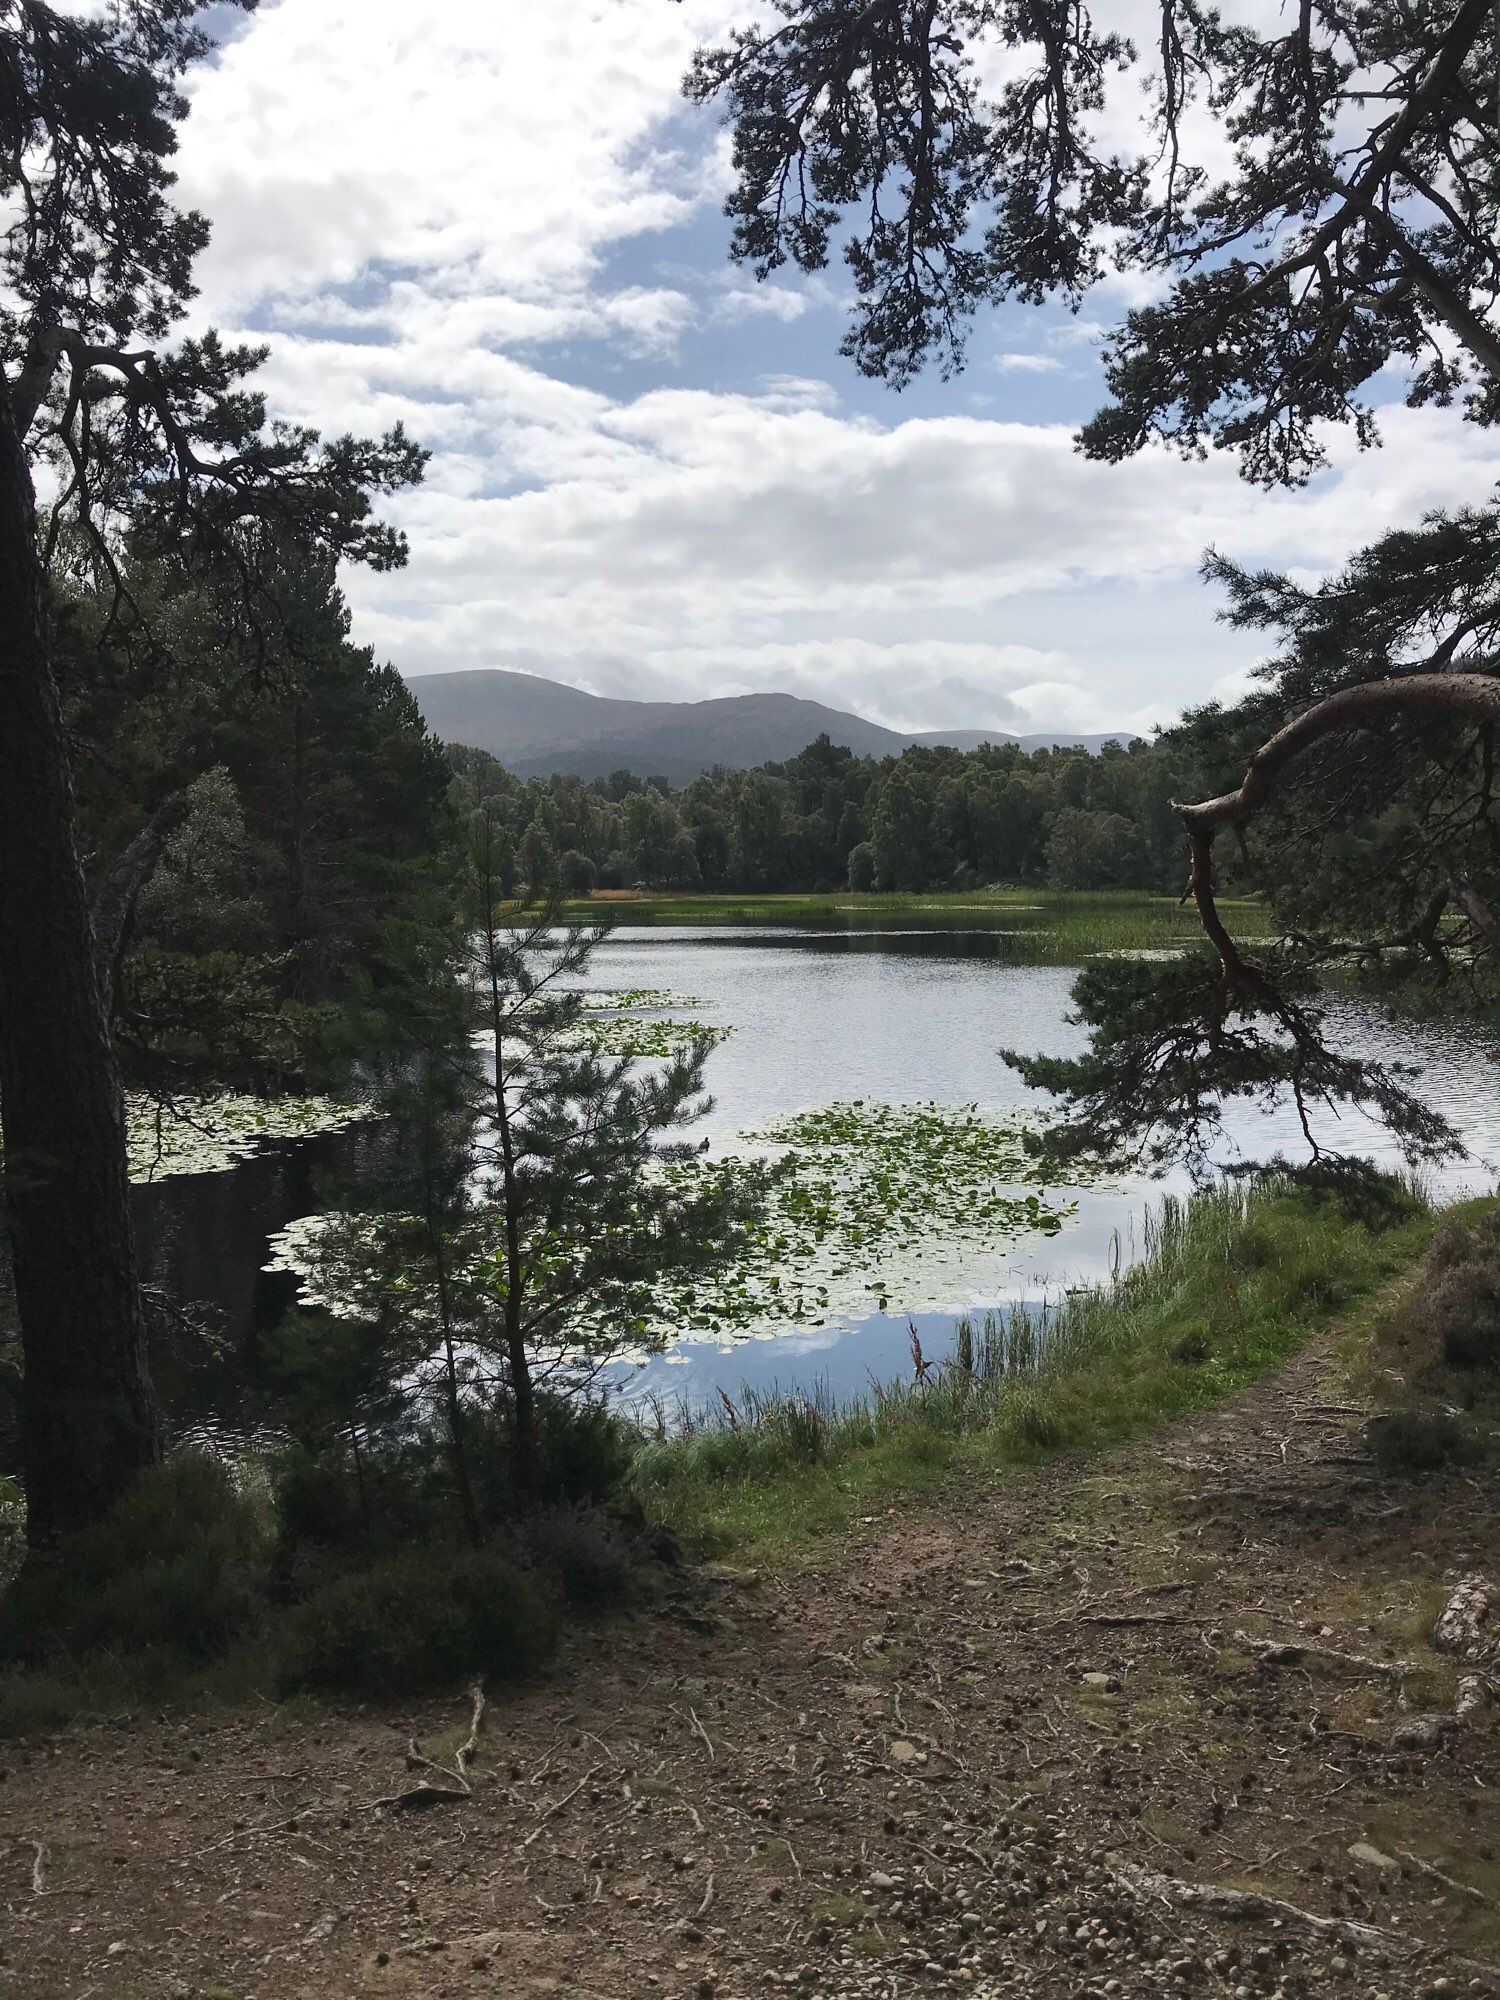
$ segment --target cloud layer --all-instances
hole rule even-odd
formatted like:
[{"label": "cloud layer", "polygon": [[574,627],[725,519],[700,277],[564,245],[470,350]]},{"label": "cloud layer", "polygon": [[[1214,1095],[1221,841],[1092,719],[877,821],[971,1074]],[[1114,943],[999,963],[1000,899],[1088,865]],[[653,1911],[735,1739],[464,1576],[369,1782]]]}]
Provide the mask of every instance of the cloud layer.
[{"label": "cloud layer", "polygon": [[[204,270],[206,314],[274,341],[268,381],[278,410],[329,430],[381,428],[400,416],[436,452],[428,485],[398,507],[414,551],[406,573],[349,579],[359,632],[408,671],[509,664],[618,693],[696,695],[779,685],[853,707],[896,725],[1143,726],[1236,679],[1248,654],[1219,629],[1193,572],[1208,542],[1250,560],[1321,569],[1379,530],[1431,506],[1480,497],[1496,474],[1493,447],[1446,412],[1389,412],[1383,453],[1341,457],[1306,494],[1253,494],[1225,461],[1185,465],[1160,452],[1115,469],[1084,462],[1065,423],[988,419],[956,388],[949,415],[907,415],[895,399],[856,407],[834,387],[832,285],[757,290],[723,264],[723,230],[709,222],[723,184],[722,144],[710,121],[683,114],[675,88],[692,46],[744,12],[719,0],[557,0],[526,10],[452,0],[417,17],[402,0],[285,0],[260,12],[199,81],[182,161],[185,193],[216,222]],[[1006,406],[1079,377],[1077,416],[1097,399],[1088,341],[1052,342],[1020,320],[992,359],[1007,384]]]}]

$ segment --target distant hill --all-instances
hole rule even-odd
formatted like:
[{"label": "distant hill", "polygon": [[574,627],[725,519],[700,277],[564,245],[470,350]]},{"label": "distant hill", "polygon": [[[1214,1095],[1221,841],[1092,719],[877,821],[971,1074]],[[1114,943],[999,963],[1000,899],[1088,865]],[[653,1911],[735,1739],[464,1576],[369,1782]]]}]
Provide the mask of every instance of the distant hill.
[{"label": "distant hill", "polygon": [[1001,730],[934,731],[908,735],[817,702],[783,693],[759,693],[693,702],[643,701],[603,697],[531,674],[495,669],[411,676],[408,683],[430,727],[443,740],[487,750],[520,777],[566,772],[594,779],[622,769],[683,784],[712,767],[743,768],[790,759],[822,734],[860,755],[887,756],[918,744],[969,749],[984,743],[1018,743],[1026,750],[1075,743],[1094,752],[1110,740],[1129,741],[1128,736],[1040,734],[1019,737]]}]

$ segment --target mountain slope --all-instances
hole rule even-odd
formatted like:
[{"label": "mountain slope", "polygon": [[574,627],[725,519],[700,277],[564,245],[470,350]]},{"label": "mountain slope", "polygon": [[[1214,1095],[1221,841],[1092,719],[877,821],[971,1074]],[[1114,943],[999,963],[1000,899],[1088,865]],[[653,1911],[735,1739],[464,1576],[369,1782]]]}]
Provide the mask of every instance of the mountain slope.
[{"label": "mountain slope", "polygon": [[889,756],[917,743],[972,748],[983,742],[1021,742],[1026,749],[1076,740],[1094,750],[1109,737],[1071,738],[1044,734],[1020,739],[1005,731],[935,731],[909,736],[856,715],[785,693],[760,693],[690,702],[642,701],[604,697],[525,673],[494,669],[412,676],[408,683],[429,725],[441,739],[489,751],[520,777],[568,772],[592,779],[622,768],[682,784],[717,764],[736,769],[787,760],[822,734],[860,755]]}]

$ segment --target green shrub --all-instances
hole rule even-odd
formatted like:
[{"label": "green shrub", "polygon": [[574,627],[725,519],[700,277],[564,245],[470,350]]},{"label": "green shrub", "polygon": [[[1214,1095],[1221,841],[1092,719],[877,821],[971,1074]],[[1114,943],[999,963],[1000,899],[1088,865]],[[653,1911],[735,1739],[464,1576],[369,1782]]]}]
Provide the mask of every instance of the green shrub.
[{"label": "green shrub", "polygon": [[143,1474],[103,1521],[68,1538],[64,1554],[31,1557],[0,1605],[0,1658],[31,1660],[62,1653],[162,1651],[189,1658],[212,1658],[259,1623],[269,1535],[265,1513],[255,1499],[239,1490],[220,1462],[185,1450]]},{"label": "green shrub", "polygon": [[512,1560],[493,1550],[447,1552],[426,1547],[323,1584],[290,1610],[284,1622],[278,1678],[283,1693],[304,1689],[387,1692],[448,1683],[467,1676],[517,1677],[535,1669],[552,1653],[558,1631],[555,1609],[540,1585]]},{"label": "green shrub", "polygon": [[[414,1543],[449,1543],[463,1532],[463,1515],[455,1489],[451,1456],[439,1431],[428,1428],[415,1432],[367,1434],[356,1459],[348,1441],[337,1438],[321,1449],[297,1447],[282,1453],[273,1468],[278,1531],[277,1568],[284,1579],[296,1578],[342,1554],[354,1555],[363,1564],[383,1551],[394,1554]],[[507,1405],[471,1408],[466,1415],[464,1444],[480,1519],[487,1529],[500,1530],[521,1520],[533,1507],[590,1507],[610,1501],[622,1487],[635,1447],[635,1434],[601,1402],[542,1394],[537,1401],[536,1444],[531,1481],[520,1481],[512,1415]]]},{"label": "green shrub", "polygon": [[338,1548],[359,1541],[365,1530],[357,1480],[347,1456],[336,1451],[315,1452],[296,1448],[283,1454],[273,1470],[279,1540],[284,1554],[308,1547]]},{"label": "green shrub", "polygon": [[1487,1253],[1444,1269],[1428,1293],[1425,1310],[1440,1347],[1443,1361],[1450,1367],[1462,1369],[1495,1368],[1500,1365],[1500,1251],[1486,1246]]},{"label": "green shrub", "polygon": [[618,1523],[602,1509],[585,1503],[571,1506],[563,1505],[538,1510],[520,1526],[519,1541],[526,1554],[543,1574],[555,1580],[568,1604],[585,1609],[597,1609],[626,1602],[634,1592],[636,1576],[632,1554]]},{"label": "green shrub", "polygon": [[0,1594],[7,1589],[20,1568],[25,1554],[25,1504],[20,1489],[12,1482],[0,1475]]},{"label": "green shrub", "polygon": [[[537,1399],[534,1500],[551,1504],[603,1503],[614,1496],[627,1479],[634,1448],[634,1432],[601,1401],[542,1393]],[[499,1425],[504,1442],[510,1443],[508,1422]]]},{"label": "green shrub", "polygon": [[1479,1454],[1475,1438],[1448,1412],[1401,1410],[1377,1416],[1369,1422],[1366,1433],[1375,1462],[1387,1473],[1415,1473],[1440,1470],[1449,1466],[1473,1462]]}]

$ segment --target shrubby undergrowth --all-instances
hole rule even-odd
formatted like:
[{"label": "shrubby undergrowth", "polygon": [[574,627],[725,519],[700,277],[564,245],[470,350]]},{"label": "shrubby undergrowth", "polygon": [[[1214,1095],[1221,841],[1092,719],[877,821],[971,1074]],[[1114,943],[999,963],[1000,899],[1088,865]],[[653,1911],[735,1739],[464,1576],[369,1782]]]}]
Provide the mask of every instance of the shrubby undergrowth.
[{"label": "shrubby undergrowth", "polygon": [[1441,1220],[1426,1254],[1405,1284],[1395,1289],[1377,1317],[1363,1368],[1363,1387],[1382,1408],[1370,1427],[1370,1442],[1379,1462],[1391,1473],[1422,1474],[1485,1456],[1500,1435],[1500,1205],[1486,1201],[1464,1203]]},{"label": "shrubby undergrowth", "polygon": [[[470,1542],[454,1498],[443,1440],[420,1434],[355,1451],[293,1449],[230,1467],[197,1450],[181,1450],[141,1477],[103,1523],[70,1539],[62,1556],[33,1555],[0,1601],[0,1731],[49,1726],[79,1713],[129,1709],[141,1700],[210,1698],[247,1692],[394,1695],[481,1674],[494,1683],[530,1674],[550,1658],[564,1620],[627,1605],[648,1583],[664,1541],[649,1535],[628,1503],[611,1512],[630,1462],[633,1434],[598,1403],[543,1397],[533,1485],[524,1501],[514,1474],[514,1436],[505,1412],[472,1411],[468,1428],[479,1499],[489,1526],[481,1547]],[[12,1545],[20,1556],[19,1508]]]}]

